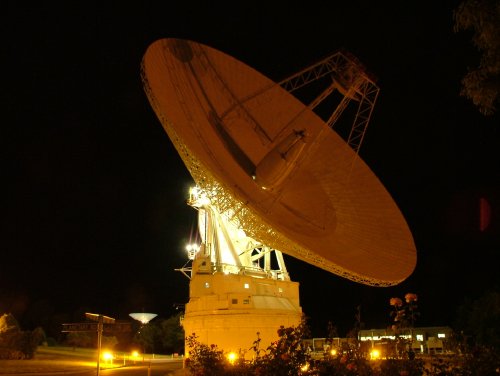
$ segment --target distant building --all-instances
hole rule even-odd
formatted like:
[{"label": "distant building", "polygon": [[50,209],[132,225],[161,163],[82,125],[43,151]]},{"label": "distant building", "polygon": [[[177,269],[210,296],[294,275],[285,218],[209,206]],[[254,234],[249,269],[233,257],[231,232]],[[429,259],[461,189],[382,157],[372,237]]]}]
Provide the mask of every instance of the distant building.
[{"label": "distant building", "polygon": [[[378,329],[360,330],[357,339],[353,338],[317,338],[303,339],[303,344],[313,358],[320,359],[326,355],[335,356],[339,355],[355,348],[362,354],[368,357],[372,355],[373,350],[377,350],[378,356],[383,357],[398,357],[410,349],[408,347],[411,343],[411,348],[415,353],[428,354],[437,354],[452,351],[453,347],[453,330],[449,327],[442,326],[438,327],[426,327],[410,328],[399,331],[398,335],[391,329]],[[404,339],[403,347],[396,339]]]},{"label": "distant building", "polygon": [[310,356],[314,359],[321,359],[327,354],[334,357],[342,353],[350,348],[354,345],[355,339],[351,338],[340,338],[337,337],[333,338],[311,338],[302,340],[303,345],[306,349]]},{"label": "distant building", "polygon": [[[400,331],[398,337],[410,340],[413,351],[420,353],[443,353],[449,349],[448,345],[453,335],[451,327],[441,326],[439,327],[424,327],[408,328]],[[391,329],[370,329],[368,330],[360,330],[358,334],[358,340],[362,342],[371,342],[371,347],[382,347],[388,343],[388,340],[396,340],[396,333]]]}]

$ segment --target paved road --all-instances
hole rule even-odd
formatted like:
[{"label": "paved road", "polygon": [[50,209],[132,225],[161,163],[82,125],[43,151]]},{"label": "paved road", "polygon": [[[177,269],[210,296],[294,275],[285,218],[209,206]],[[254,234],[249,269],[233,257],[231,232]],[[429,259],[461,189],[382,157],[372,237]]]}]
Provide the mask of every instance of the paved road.
[{"label": "paved road", "polygon": [[[173,360],[152,361],[150,364],[146,363],[139,365],[128,365],[123,367],[108,369],[101,369],[100,376],[188,376],[187,372],[184,372],[182,359],[171,359]],[[68,376],[97,376],[97,370],[87,368],[80,370],[61,370],[56,368],[52,371],[46,368],[42,370],[30,370],[29,372],[23,373],[23,371],[15,371],[4,373],[0,366],[0,376],[51,376],[55,375]]]},{"label": "paved road", "polygon": [[183,363],[182,360],[170,360],[172,361],[154,362],[151,365],[129,366],[121,368],[102,370],[101,369],[100,376],[175,376],[183,376],[184,374],[182,367]]}]

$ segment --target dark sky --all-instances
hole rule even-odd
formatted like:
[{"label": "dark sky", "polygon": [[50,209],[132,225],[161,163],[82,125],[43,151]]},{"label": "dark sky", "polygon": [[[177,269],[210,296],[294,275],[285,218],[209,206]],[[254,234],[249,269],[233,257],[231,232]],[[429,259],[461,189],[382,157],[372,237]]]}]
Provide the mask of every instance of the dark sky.
[{"label": "dark sky", "polygon": [[[381,92],[360,153],[396,201],[409,223],[418,249],[418,264],[414,273],[398,287],[376,288],[357,284],[287,257],[289,273],[300,285],[302,307],[319,335],[329,319],[339,327],[341,335],[352,326],[357,305],[367,328],[388,326],[389,298],[411,292],[419,294],[420,325],[452,325],[457,306],[467,297],[474,298],[500,282],[495,259],[500,251],[500,116],[485,118],[459,93],[461,76],[478,63],[478,55],[471,43],[471,33],[454,33],[452,13],[458,1],[421,2],[323,1],[294,2],[235,2],[230,6],[199,2],[135,1],[7,2],[2,11],[2,113],[1,129],[3,188],[1,217],[0,312],[12,312],[26,324],[34,306],[50,306],[56,312],[92,311],[123,319],[135,311],[155,312],[166,318],[175,312],[173,305],[188,300],[188,279],[175,270],[186,262],[184,246],[194,234],[196,212],[184,203],[192,180],[155,116],[141,87],[140,61],[149,44],[158,39],[168,37],[185,38],[210,45],[233,56],[277,81],[343,47],[359,58],[378,79]],[[488,227],[480,232],[479,200],[486,200],[492,211]]]}]

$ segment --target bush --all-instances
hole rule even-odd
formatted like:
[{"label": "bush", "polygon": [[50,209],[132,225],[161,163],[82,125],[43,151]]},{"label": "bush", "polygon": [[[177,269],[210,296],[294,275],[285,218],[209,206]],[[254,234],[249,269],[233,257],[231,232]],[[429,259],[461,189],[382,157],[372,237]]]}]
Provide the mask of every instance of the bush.
[{"label": "bush", "polygon": [[192,335],[186,338],[186,344],[189,349],[189,358],[186,359],[186,366],[193,376],[210,376],[223,375],[225,366],[224,361],[223,352],[218,349],[216,345],[208,345],[200,343],[197,339],[198,337],[193,333]]},{"label": "bush", "polygon": [[[251,362],[245,362],[243,358],[233,364],[226,359],[222,350],[218,349],[216,345],[209,345],[198,343],[195,333],[186,339],[189,350],[189,356],[186,361],[186,366],[193,376],[234,376],[302,376],[442,376],[475,376],[498,375],[500,368],[500,349],[478,347],[468,355],[438,356],[427,358],[398,358],[373,361],[366,359],[363,355],[360,347],[352,346],[346,349],[337,357],[325,354],[323,359],[312,360],[302,344],[302,334],[304,330],[302,326],[286,328],[282,327],[278,330],[279,339],[268,347],[266,352],[262,356],[256,350],[256,358]],[[255,346],[254,350],[259,348]]]},{"label": "bush", "polygon": [[424,362],[420,359],[413,359],[409,360],[403,359],[388,359],[380,362],[379,370],[381,375],[394,376],[419,376],[424,374]]},{"label": "bush", "polygon": [[466,356],[464,364],[461,367],[463,371],[461,375],[473,376],[478,375],[478,376],[487,375],[498,375],[500,372],[500,349],[496,348],[480,347],[476,347],[471,353],[470,355]]},{"label": "bush", "polygon": [[302,336],[304,332],[304,324],[301,324],[297,327],[292,327],[286,328],[282,326],[278,331],[279,339],[268,347],[267,352],[264,356],[256,358],[252,366],[256,370],[256,374],[264,376],[298,375],[302,373],[302,368],[308,364],[310,358],[302,342]]},{"label": "bush", "polygon": [[35,329],[33,332],[29,331],[21,331],[14,317],[10,314],[4,314],[0,319],[0,359],[29,359],[33,358],[38,345],[40,344],[44,337],[43,329],[39,328]]}]

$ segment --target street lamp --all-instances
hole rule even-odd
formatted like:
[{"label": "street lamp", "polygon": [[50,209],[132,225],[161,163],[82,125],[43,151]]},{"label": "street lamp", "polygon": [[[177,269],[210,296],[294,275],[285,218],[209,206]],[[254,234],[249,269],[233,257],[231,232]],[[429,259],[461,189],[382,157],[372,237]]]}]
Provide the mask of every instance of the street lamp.
[{"label": "street lamp", "polygon": [[100,365],[101,349],[102,339],[104,324],[114,324],[116,319],[101,314],[91,313],[86,312],[85,315],[87,319],[98,322],[97,329],[97,339],[98,343],[97,345],[98,349],[97,364],[97,376],[101,375],[100,374]]}]

